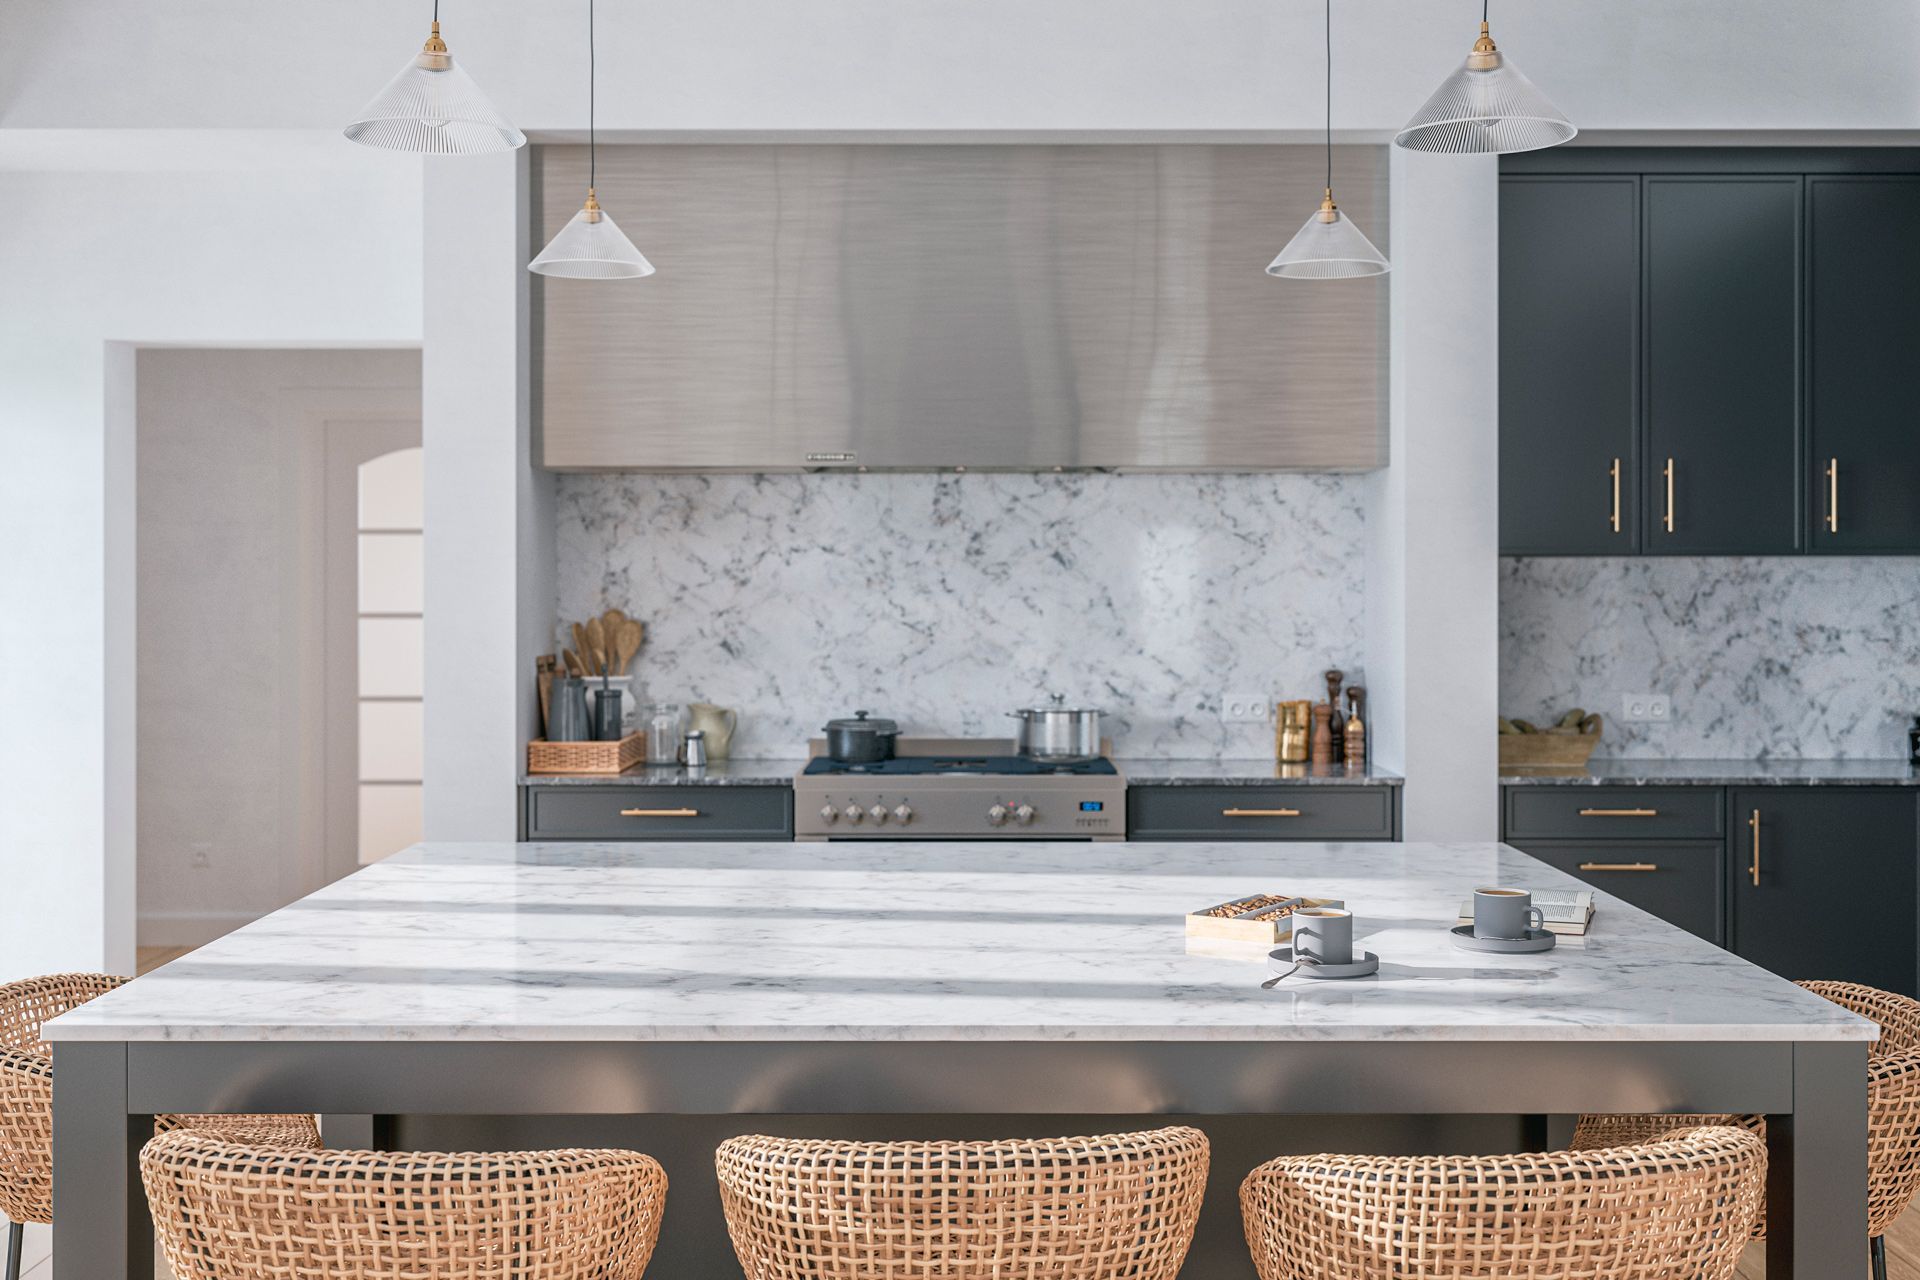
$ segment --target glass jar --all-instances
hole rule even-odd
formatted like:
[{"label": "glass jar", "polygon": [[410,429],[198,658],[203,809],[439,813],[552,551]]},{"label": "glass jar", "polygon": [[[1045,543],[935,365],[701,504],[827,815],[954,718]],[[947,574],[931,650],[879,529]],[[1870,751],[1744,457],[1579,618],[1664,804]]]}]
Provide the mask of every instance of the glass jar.
[{"label": "glass jar", "polygon": [[647,763],[653,764],[678,765],[683,729],[683,714],[680,705],[667,703],[650,704],[647,713]]}]

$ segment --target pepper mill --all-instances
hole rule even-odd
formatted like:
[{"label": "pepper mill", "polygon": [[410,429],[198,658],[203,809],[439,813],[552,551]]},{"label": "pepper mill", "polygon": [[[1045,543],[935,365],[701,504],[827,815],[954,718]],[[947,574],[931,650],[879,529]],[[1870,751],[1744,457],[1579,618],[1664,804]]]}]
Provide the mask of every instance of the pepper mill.
[{"label": "pepper mill", "polygon": [[1341,697],[1341,685],[1344,679],[1344,672],[1337,669],[1330,669],[1324,673],[1328,689],[1328,703],[1331,709],[1330,728],[1332,743],[1332,760],[1337,761],[1344,758],[1344,739],[1345,717],[1340,707]]},{"label": "pepper mill", "polygon": [[1344,762],[1349,766],[1366,767],[1368,752],[1367,733],[1362,714],[1365,695],[1364,687],[1354,686],[1346,690],[1350,708],[1344,736]]},{"label": "pepper mill", "polygon": [[1329,702],[1315,703],[1312,709],[1314,721],[1311,743],[1311,763],[1317,766],[1331,766],[1336,759],[1331,728],[1334,709]]}]

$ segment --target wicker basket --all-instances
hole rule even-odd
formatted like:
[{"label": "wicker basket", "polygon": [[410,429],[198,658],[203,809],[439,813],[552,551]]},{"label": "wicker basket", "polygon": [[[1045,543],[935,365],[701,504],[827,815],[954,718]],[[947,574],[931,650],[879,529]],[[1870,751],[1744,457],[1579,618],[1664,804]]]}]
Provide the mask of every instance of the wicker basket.
[{"label": "wicker basket", "polygon": [[614,775],[624,773],[645,759],[647,736],[645,732],[634,732],[617,741],[582,741],[554,742],[537,738],[528,744],[528,773],[533,774],[581,774]]},{"label": "wicker basket", "polygon": [[1603,727],[1597,714],[1582,723],[1591,726],[1591,731],[1548,730],[1535,733],[1503,733],[1499,735],[1499,762],[1502,767],[1577,768],[1585,766],[1600,742]]}]

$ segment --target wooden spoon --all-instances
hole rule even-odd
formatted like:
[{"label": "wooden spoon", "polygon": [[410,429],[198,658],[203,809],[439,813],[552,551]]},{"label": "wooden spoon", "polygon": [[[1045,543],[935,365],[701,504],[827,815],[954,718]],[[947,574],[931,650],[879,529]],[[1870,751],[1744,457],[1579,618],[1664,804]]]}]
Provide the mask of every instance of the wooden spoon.
[{"label": "wooden spoon", "polygon": [[586,627],[587,640],[596,668],[595,675],[605,675],[610,673],[607,656],[610,649],[604,625],[599,617],[589,618]]},{"label": "wooden spoon", "polygon": [[586,667],[591,659],[592,648],[589,643],[587,630],[581,623],[574,623],[571,630],[575,640],[575,649],[582,666],[582,673],[586,675],[596,674]]},{"label": "wooden spoon", "polygon": [[637,655],[644,639],[644,628],[641,623],[629,619],[622,622],[619,628],[617,645],[621,656],[621,670],[625,671]]},{"label": "wooden spoon", "polygon": [[571,648],[563,650],[563,658],[567,674],[576,677],[584,676],[585,670],[581,661]]}]

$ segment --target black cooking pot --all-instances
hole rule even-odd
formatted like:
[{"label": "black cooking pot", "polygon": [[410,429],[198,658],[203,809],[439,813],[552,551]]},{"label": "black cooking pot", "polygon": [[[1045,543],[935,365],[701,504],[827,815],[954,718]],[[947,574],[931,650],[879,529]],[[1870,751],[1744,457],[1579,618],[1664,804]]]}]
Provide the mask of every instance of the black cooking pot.
[{"label": "black cooking pot", "polygon": [[855,764],[879,762],[893,758],[898,731],[897,723],[890,719],[869,719],[869,712],[860,709],[852,718],[842,718],[829,721],[824,729],[827,754],[837,762]]}]

